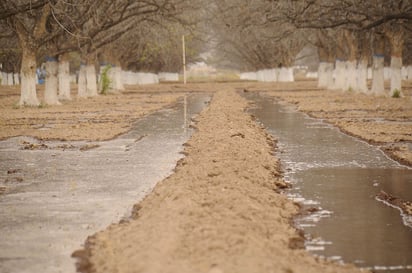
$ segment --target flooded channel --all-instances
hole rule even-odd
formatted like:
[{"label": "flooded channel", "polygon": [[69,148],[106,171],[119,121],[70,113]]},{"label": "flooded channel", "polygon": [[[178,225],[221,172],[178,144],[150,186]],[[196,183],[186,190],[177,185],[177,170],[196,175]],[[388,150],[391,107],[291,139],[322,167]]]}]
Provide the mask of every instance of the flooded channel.
[{"label": "flooded channel", "polygon": [[305,208],[313,208],[316,212],[308,216],[303,216],[296,219],[296,225],[305,231],[307,238],[306,249],[316,255],[340,262],[353,263],[362,268],[367,268],[379,272],[412,272],[412,228],[405,225],[408,219],[402,217],[399,210],[388,206],[376,200],[375,196],[382,190],[395,196],[408,200],[412,200],[412,171],[387,158],[379,149],[342,133],[328,124],[295,111],[292,107],[278,104],[269,98],[264,98],[256,94],[248,94],[247,97],[256,103],[256,107],[250,111],[278,140],[279,151],[277,155],[281,160],[286,180],[292,183],[293,188],[287,192],[291,198],[304,204]]},{"label": "flooded channel", "polygon": [[172,173],[178,159],[182,157],[180,153],[183,149],[182,145],[189,139],[191,131],[187,128],[192,116],[200,112],[211,98],[206,94],[193,94],[182,100],[174,107],[159,111],[138,121],[130,132],[111,141],[97,142],[69,142],[41,141],[26,137],[13,138],[0,142],[0,185],[5,191],[0,197],[0,272],[41,272],[45,273],[68,272],[75,272],[75,260],[70,257],[73,251],[80,248],[87,237],[111,224],[129,216],[133,205],[142,199],[160,181]]}]

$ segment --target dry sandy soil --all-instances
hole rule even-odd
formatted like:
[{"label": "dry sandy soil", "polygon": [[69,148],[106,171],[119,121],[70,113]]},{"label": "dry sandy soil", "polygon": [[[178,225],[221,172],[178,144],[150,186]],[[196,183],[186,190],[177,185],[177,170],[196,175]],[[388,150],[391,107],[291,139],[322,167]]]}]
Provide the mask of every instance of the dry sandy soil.
[{"label": "dry sandy soil", "polygon": [[[173,103],[187,91],[185,87],[177,85],[166,86],[152,86],[144,88],[137,86],[130,87],[121,94],[113,94],[84,99],[78,99],[75,95],[75,87],[72,91],[74,100],[66,101],[61,106],[47,106],[18,108],[19,94],[19,87],[0,87],[0,139],[23,135],[43,139],[74,140],[89,140],[94,141],[111,139],[128,131],[134,121],[141,117]],[[40,86],[39,98],[43,98],[43,90]],[[197,90],[195,85],[192,90]]]},{"label": "dry sandy soil", "polygon": [[359,272],[356,268],[349,266],[340,266],[316,259],[302,249],[303,241],[299,233],[290,224],[291,218],[300,210],[298,206],[277,192],[286,185],[280,176],[278,163],[273,156],[274,141],[244,112],[248,102],[232,91],[236,89],[255,91],[266,91],[266,94],[296,105],[298,109],[306,112],[312,116],[322,118],[351,134],[383,147],[389,154],[406,164],[411,164],[412,120],[412,100],[408,99],[393,99],[321,90],[317,88],[315,82],[299,82],[291,84],[200,84],[184,86],[175,84],[139,87],[130,87],[122,94],[103,96],[86,99],[74,99],[59,106],[46,106],[39,108],[17,108],[18,90],[14,88],[0,88],[0,139],[21,135],[27,135],[45,139],[80,140],[101,140],[110,139],[127,131],[133,121],[140,117],[172,103],[185,92],[194,91],[216,92],[211,104],[197,119],[197,130],[186,146],[184,159],[178,163],[175,174],[160,183],[146,199],[135,207],[134,214],[129,221],[114,225],[88,239],[86,249],[74,253],[80,260],[80,269],[90,272],[325,272]]}]

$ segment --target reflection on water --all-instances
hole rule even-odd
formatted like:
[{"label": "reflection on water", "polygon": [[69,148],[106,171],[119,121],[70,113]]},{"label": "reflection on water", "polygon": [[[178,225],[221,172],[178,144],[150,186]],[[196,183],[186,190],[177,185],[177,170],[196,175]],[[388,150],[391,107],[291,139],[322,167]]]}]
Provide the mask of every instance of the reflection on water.
[{"label": "reflection on water", "polygon": [[279,156],[285,170],[285,178],[295,186],[288,193],[290,197],[302,202],[305,207],[318,209],[317,213],[296,219],[296,224],[308,234],[307,249],[317,255],[329,257],[330,259],[353,263],[361,267],[368,268],[381,272],[412,272],[412,229],[403,224],[399,211],[375,200],[375,196],[380,190],[408,200],[412,200],[412,171],[387,158],[379,149],[341,133],[336,129],[318,120],[312,119],[287,107],[276,104],[269,98],[264,99],[254,94],[249,97],[256,102],[257,107],[251,111],[269,130],[279,141]]},{"label": "reflection on water", "polygon": [[[0,186],[6,185],[7,191],[0,196],[0,272],[40,272],[44,273],[65,272],[75,272],[75,261],[70,257],[72,252],[80,247],[88,236],[129,215],[133,205],[150,192],[157,183],[169,175],[181,157],[182,145],[190,137],[191,131],[185,127],[193,116],[199,113],[211,98],[206,94],[194,94],[178,102],[173,109],[164,109],[138,120],[130,132],[112,140],[92,143],[94,148],[86,151],[81,150],[88,142],[73,142],[39,141],[31,138],[21,137],[0,141]],[[24,142],[33,143],[45,149],[23,150]]]}]

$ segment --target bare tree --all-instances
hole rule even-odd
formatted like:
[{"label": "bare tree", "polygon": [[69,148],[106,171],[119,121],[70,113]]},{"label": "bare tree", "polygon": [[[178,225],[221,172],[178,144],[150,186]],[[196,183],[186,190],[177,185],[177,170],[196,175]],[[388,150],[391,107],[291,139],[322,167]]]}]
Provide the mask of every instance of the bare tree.
[{"label": "bare tree", "polygon": [[[180,18],[183,10],[190,8],[199,8],[199,1],[190,2],[182,0],[154,0],[150,1],[108,0],[97,1],[93,0],[87,0],[80,2],[72,0],[37,1],[23,0],[5,0],[0,5],[0,26],[8,31],[13,31],[18,38],[22,53],[22,62],[21,67],[22,83],[20,105],[38,105],[35,83],[36,56],[43,52],[47,52],[49,63],[47,67],[56,72],[54,60],[60,59],[61,63],[57,71],[67,74],[67,58],[64,53],[75,51],[80,51],[85,67],[80,70],[85,72],[85,81],[86,85],[85,92],[80,92],[80,95],[93,96],[97,94],[95,63],[100,49],[112,43],[137,27],[143,22],[154,21],[153,17],[173,20],[184,24],[184,18]],[[57,88],[52,83],[47,89],[46,103],[58,104],[56,93]],[[60,80],[61,98],[70,99],[70,90],[66,81]],[[54,79],[54,73],[47,74]]]},{"label": "bare tree", "polygon": [[[382,94],[384,89],[383,82],[376,78],[381,76],[381,71],[383,68],[383,55],[385,51],[381,46],[382,42],[377,37],[385,37],[391,46],[392,67],[391,90],[391,94],[395,90],[401,90],[400,71],[402,64],[402,50],[406,34],[405,27],[412,19],[412,4],[411,0],[389,1],[378,0],[370,1],[330,1],[322,0],[312,1],[307,0],[303,1],[270,1],[276,12],[268,12],[266,16],[269,21],[286,21],[294,24],[297,28],[314,29],[320,30],[325,29],[342,29],[347,32],[346,39],[340,43],[345,42],[345,60],[352,64],[356,54],[358,59],[358,66],[364,67],[366,58],[367,47],[370,46],[370,42],[376,42],[374,57],[374,66],[373,92]],[[363,83],[356,88],[365,90],[365,84]],[[370,37],[370,41],[365,41],[364,36]],[[347,88],[348,84],[339,87]],[[359,46],[363,49],[359,51]],[[339,35],[335,38],[340,39]],[[336,55],[341,54],[337,51]],[[353,76],[346,77],[350,79]]]},{"label": "bare tree", "polygon": [[278,9],[269,1],[246,0],[241,2],[232,0],[226,0],[222,1],[216,1],[214,7],[213,30],[216,41],[216,52],[219,59],[230,66],[244,71],[251,70],[262,70],[270,74],[269,78],[284,81],[290,81],[294,80],[292,66],[297,55],[309,41],[310,37],[313,33],[299,30],[292,24],[286,20],[267,20],[267,14],[281,16],[281,14],[277,14]]}]

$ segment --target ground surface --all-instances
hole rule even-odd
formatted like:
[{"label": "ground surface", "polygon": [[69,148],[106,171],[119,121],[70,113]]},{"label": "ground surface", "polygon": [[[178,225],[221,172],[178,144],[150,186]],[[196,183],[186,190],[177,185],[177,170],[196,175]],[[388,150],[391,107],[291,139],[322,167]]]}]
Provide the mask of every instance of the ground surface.
[{"label": "ground surface", "polygon": [[146,114],[171,103],[187,91],[224,91],[216,93],[211,105],[198,119],[198,129],[186,147],[186,158],[178,164],[175,174],[158,184],[154,191],[137,207],[131,221],[113,226],[88,239],[88,249],[75,253],[82,258],[82,269],[94,272],[128,272],[129,268],[137,272],[171,272],[272,272],[351,272],[357,270],[350,267],[341,267],[318,261],[302,250],[291,250],[302,245],[302,241],[298,234],[290,225],[290,220],[297,211],[297,206],[275,191],[284,185],[277,168],[278,164],[272,153],[272,141],[262,129],[258,127],[244,111],[247,102],[230,90],[265,91],[266,95],[279,97],[283,101],[296,104],[298,108],[312,116],[322,118],[351,134],[383,147],[388,154],[405,164],[411,164],[412,120],[412,102],[411,98],[395,99],[319,90],[314,81],[288,84],[263,84],[253,83],[233,84],[161,85],[130,88],[122,94],[86,99],[75,99],[58,106],[19,109],[15,106],[18,100],[18,89],[0,87],[0,139],[24,134],[45,139],[80,140],[101,140],[110,139],[127,131],[133,121]]},{"label": "ground surface", "polygon": [[[133,121],[141,117],[175,102],[177,98],[182,96],[185,88],[170,85],[165,89],[158,86],[151,86],[149,94],[146,89],[135,86],[120,94],[113,94],[85,99],[77,99],[73,90],[73,100],[64,102],[59,106],[45,106],[30,108],[20,108],[16,106],[19,99],[19,92],[18,87],[0,88],[0,139],[21,135],[34,137],[42,139],[75,140],[89,140],[94,141],[111,139],[128,131]],[[39,98],[43,96],[42,88],[40,89]]]},{"label": "ground surface", "polygon": [[[38,108],[20,108],[16,107],[19,97],[19,91],[17,87],[6,88],[0,86],[0,139],[22,135],[36,137],[42,139],[79,140],[104,140],[111,139],[129,130],[132,122],[145,115],[172,103],[185,92],[194,91],[213,92],[220,88],[213,83],[185,85],[174,84],[154,85],[141,87],[131,86],[123,94],[103,96],[86,99],[76,99],[68,102],[64,102],[62,106],[46,106]],[[361,138],[371,143],[381,146],[384,151],[394,159],[406,165],[412,166],[412,82],[405,82],[405,98],[397,99],[393,98],[370,96],[348,92],[328,91],[316,87],[316,81],[301,81],[294,83],[273,84],[255,83],[235,83],[229,85],[238,90],[264,91],[270,96],[274,96],[289,103],[296,104],[298,110],[303,111],[314,117],[324,119],[338,127],[344,132]],[[72,95],[75,99],[75,88]],[[42,90],[38,96],[42,97]]]},{"label": "ground surface", "polygon": [[405,82],[405,98],[400,98],[380,97],[349,92],[330,91],[317,88],[315,80],[314,81],[298,82],[294,84],[262,85],[255,86],[251,85],[248,89],[253,90],[267,91],[266,94],[277,98],[288,103],[295,104],[298,110],[308,113],[312,117],[323,119],[332,124],[338,127],[344,132],[362,139],[370,143],[378,145],[391,157],[403,164],[412,166],[412,86]]},{"label": "ground surface", "polygon": [[177,166],[175,174],[158,184],[152,193],[136,206],[133,216],[129,221],[112,226],[88,239],[86,250],[76,252],[75,256],[81,258],[80,269],[85,272],[257,272],[359,272],[356,268],[349,266],[340,266],[317,260],[305,251],[291,248],[303,247],[303,240],[295,229],[290,226],[290,218],[299,211],[297,206],[277,191],[285,185],[280,176],[277,161],[272,155],[274,141],[244,111],[248,103],[232,90],[221,90],[214,95],[210,107],[203,112],[197,120],[197,130],[188,143],[185,150],[186,156]]}]

